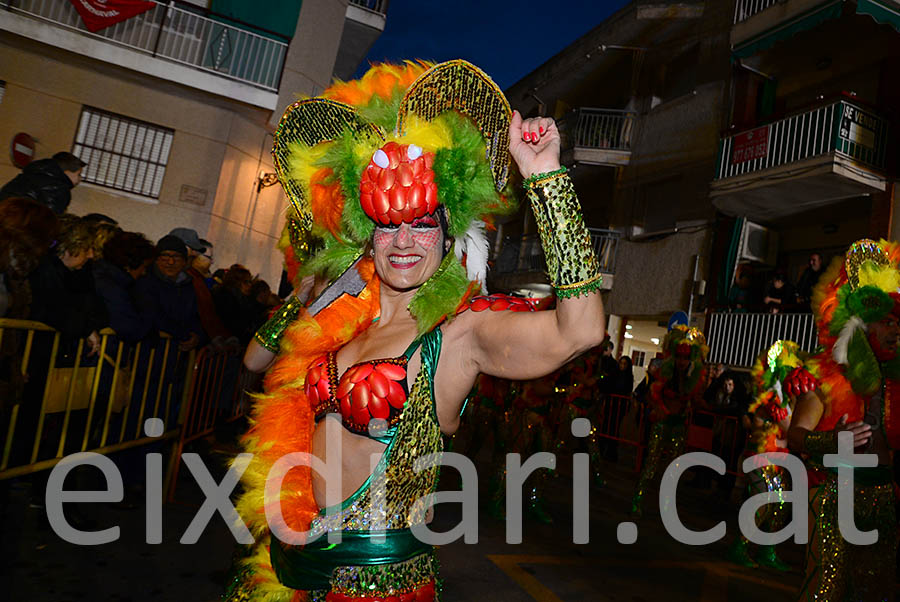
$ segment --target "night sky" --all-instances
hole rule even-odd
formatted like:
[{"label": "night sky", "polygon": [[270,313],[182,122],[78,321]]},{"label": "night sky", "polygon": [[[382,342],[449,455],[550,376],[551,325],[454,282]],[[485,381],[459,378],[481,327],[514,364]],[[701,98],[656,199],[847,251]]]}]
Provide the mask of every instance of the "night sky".
[{"label": "night sky", "polygon": [[447,2],[432,0],[390,0],[385,30],[374,45],[355,76],[363,75],[370,62],[399,61],[410,57],[438,61],[461,58],[471,61],[489,74],[502,89],[506,89],[626,4],[628,0],[565,0],[554,2],[527,0],[499,2],[492,0],[459,0]]}]

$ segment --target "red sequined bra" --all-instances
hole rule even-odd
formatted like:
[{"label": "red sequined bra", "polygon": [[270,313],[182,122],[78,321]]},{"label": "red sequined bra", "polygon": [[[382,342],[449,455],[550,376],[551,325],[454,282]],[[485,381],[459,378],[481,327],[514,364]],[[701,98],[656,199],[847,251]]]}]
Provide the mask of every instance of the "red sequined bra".
[{"label": "red sequined bra", "polygon": [[396,426],[408,397],[407,368],[408,361],[418,348],[421,341],[416,339],[403,355],[395,358],[379,359],[361,362],[349,367],[339,379],[337,374],[336,352],[330,352],[313,363],[306,377],[305,392],[314,409],[316,423],[330,413],[340,413],[345,428],[354,433],[370,436],[368,429],[371,419],[385,420],[389,432]]},{"label": "red sequined bra", "polygon": [[[341,414],[343,426],[348,430],[384,442],[390,438],[400,418],[409,393],[407,378],[407,363],[423,341],[420,337],[410,345],[404,354],[398,357],[360,362],[348,368],[339,379],[337,371],[336,352],[331,352],[312,363],[306,377],[305,390],[308,400],[313,407],[316,423],[330,413]],[[460,311],[536,311],[538,304],[535,300],[517,298],[503,295],[473,297]],[[386,420],[387,430],[378,434],[369,432],[369,424],[372,419]]]}]

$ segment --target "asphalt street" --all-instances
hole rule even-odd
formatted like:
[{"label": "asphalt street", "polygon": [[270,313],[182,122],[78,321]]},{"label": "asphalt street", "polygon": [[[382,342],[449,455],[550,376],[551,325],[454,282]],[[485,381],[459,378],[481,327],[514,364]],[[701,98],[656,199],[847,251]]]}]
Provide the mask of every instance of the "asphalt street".
[{"label": "asphalt street", "polygon": [[[637,541],[629,546],[617,542],[618,524],[629,521],[627,512],[635,475],[628,451],[624,449],[617,464],[605,464],[606,486],[590,490],[590,542],[573,544],[571,461],[561,457],[557,474],[550,479],[546,506],[554,522],[548,525],[526,517],[522,544],[506,544],[504,523],[489,517],[483,502],[479,516],[478,542],[472,545],[458,541],[439,548],[445,602],[476,600],[503,602],[536,600],[542,602],[597,600],[642,602],[663,599],[675,601],[792,601],[801,579],[799,572],[786,573],[735,566],[726,559],[727,546],[735,535],[737,508],[715,489],[701,489],[682,484],[679,489],[679,513],[688,528],[704,530],[725,519],[730,531],[722,541],[701,547],[680,544],[664,529],[653,500],[648,500],[644,517],[637,524]],[[138,496],[134,508],[103,504],[82,505],[81,516],[92,529],[120,526],[120,538],[112,543],[89,547],[72,545],[59,538],[48,526],[42,509],[28,507],[30,485],[27,479],[7,483],[2,524],[2,599],[18,602],[74,602],[79,600],[133,602],[193,601],[213,602],[220,596],[235,544],[223,520],[216,515],[195,545],[178,543],[205,497],[185,469],[180,479],[175,503],[164,506],[162,544],[145,544],[144,507]],[[438,505],[433,530],[447,531],[460,522],[460,507],[455,504]],[[210,465],[218,465],[218,479],[230,450],[205,445],[199,450]],[[799,568],[803,557],[803,547],[787,542],[778,548],[782,558]],[[459,480],[451,469],[444,470],[441,487],[453,490]],[[487,485],[487,470],[480,473],[482,493]]]}]

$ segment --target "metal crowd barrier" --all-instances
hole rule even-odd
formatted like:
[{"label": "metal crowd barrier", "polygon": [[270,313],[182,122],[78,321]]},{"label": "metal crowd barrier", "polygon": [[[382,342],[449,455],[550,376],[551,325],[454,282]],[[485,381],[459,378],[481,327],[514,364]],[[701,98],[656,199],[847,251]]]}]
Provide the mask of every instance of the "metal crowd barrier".
[{"label": "metal crowd barrier", "polygon": [[[180,431],[175,457],[180,458],[185,446],[192,442],[205,438],[212,434],[218,423],[235,421],[248,413],[253,393],[261,391],[262,375],[248,370],[243,366],[243,349],[214,350],[208,347],[201,350],[196,360],[188,393],[187,415]],[[180,463],[176,463],[173,469],[169,488],[168,501],[173,503]]]},{"label": "metal crowd barrier", "polygon": [[[216,355],[208,350],[183,352],[169,335],[161,334],[157,340],[129,344],[119,341],[111,329],[102,330],[99,355],[87,357],[85,340],[67,341],[53,328],[38,322],[0,318],[0,363],[5,364],[7,382],[0,400],[0,432],[4,436],[0,458],[0,481],[53,468],[66,455],[78,452],[111,453],[164,441],[170,442],[172,452],[180,451],[186,436],[196,431],[195,423],[208,429],[212,415],[186,426],[186,419],[197,415],[193,407],[206,408],[219,402],[211,397],[226,388],[230,396],[221,413],[223,421],[242,417],[247,405],[244,387],[252,384],[247,375],[239,370],[227,372],[223,363],[209,360]],[[158,437],[147,437],[142,430],[147,418],[160,418],[164,424],[164,433]],[[165,482],[170,483],[180,455],[171,454]],[[205,386],[213,378],[218,387]]]},{"label": "metal crowd barrier", "polygon": [[693,409],[689,414],[686,448],[693,451],[704,451],[718,456],[726,462],[726,472],[738,476],[742,476],[740,462],[744,447],[746,436],[737,416],[721,414],[705,410]]},{"label": "metal crowd barrier", "polygon": [[[693,409],[688,414],[688,427],[686,447],[694,451],[705,451],[721,457],[726,463],[726,471],[737,476],[741,475],[740,461],[745,442],[744,431],[741,427],[738,417],[697,409]],[[641,470],[646,445],[645,436],[650,423],[642,405],[631,396],[613,395],[605,395],[601,399],[596,413],[592,420],[600,438],[635,447],[635,471]]]},{"label": "metal crowd barrier", "polygon": [[[592,421],[597,429],[597,436],[614,442],[635,447],[635,471],[640,470],[646,445],[644,440],[647,427],[647,420],[643,405],[639,403],[631,396],[608,394],[602,396],[595,416]],[[633,416],[633,420],[629,424],[627,420]]]}]

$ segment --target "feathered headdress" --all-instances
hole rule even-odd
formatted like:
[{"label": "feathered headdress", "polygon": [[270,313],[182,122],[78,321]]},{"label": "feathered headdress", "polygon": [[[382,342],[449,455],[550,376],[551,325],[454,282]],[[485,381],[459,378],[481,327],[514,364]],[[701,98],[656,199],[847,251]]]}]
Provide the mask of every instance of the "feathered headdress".
[{"label": "feathered headdress", "polygon": [[297,230],[307,232],[324,242],[321,249],[300,270],[300,274],[319,272],[334,278],[352,264],[369,242],[376,224],[400,224],[444,207],[449,235],[454,238],[454,252],[446,256],[436,274],[418,290],[409,307],[423,333],[431,329],[485,283],[488,245],[484,230],[492,215],[515,209],[502,193],[509,172],[508,133],[511,110],[501,91],[484,73],[466,61],[457,60],[435,65],[421,62],[375,66],[359,80],[335,85],[318,97],[298,101],[287,109],[276,131],[273,152],[276,171],[289,198]]},{"label": "feathered headdress", "polygon": [[660,369],[663,376],[668,379],[675,374],[675,361],[678,357],[687,358],[692,362],[688,372],[691,387],[700,374],[709,350],[703,334],[699,329],[682,325],[677,325],[666,335],[662,345],[664,353],[663,363]]},{"label": "feathered headdress", "polygon": [[[863,239],[852,244],[843,260],[836,258],[822,276],[813,293],[813,305],[821,344],[832,361],[841,366],[854,391],[861,394],[872,394],[880,384],[882,369],[869,343],[866,335],[868,324],[880,321],[891,314],[900,314],[900,273],[897,266],[900,259],[900,243]],[[900,375],[900,361],[896,358],[884,366],[888,373]]]}]

